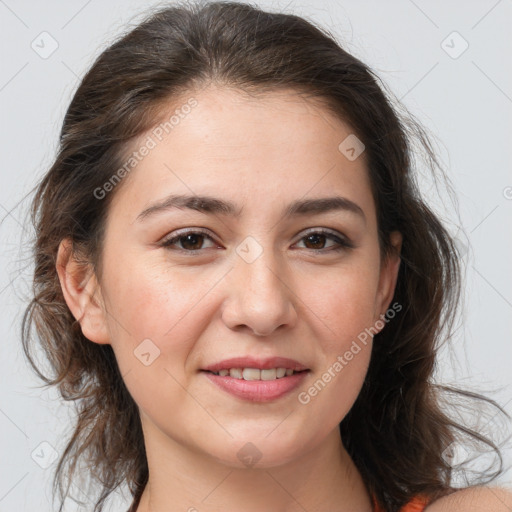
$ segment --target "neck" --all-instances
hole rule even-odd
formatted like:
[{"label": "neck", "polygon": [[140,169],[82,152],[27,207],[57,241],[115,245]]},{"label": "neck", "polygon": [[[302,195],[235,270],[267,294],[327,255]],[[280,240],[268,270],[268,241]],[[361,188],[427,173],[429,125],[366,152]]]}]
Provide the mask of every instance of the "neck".
[{"label": "neck", "polygon": [[360,474],[342,444],[338,428],[331,432],[322,443],[295,459],[270,467],[235,467],[220,463],[207,454],[193,450],[172,440],[155,427],[146,426],[145,438],[149,472],[149,478],[136,512],[168,512],[175,510],[194,512],[216,512],[220,510],[243,510],[247,512],[259,512],[266,509],[280,512],[328,510],[338,512],[347,512],[351,511],[372,512],[371,500]]}]

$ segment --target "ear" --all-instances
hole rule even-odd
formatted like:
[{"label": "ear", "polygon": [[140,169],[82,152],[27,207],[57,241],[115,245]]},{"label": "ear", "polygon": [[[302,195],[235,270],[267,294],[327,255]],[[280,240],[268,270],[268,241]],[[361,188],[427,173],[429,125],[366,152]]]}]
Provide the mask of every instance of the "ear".
[{"label": "ear", "polygon": [[72,249],[72,242],[68,239],[63,239],[59,245],[56,267],[62,291],[67,304],[72,314],[80,324],[84,336],[95,343],[107,344],[111,341],[107,328],[106,315],[100,286],[90,264],[79,260]]},{"label": "ear", "polygon": [[374,312],[376,320],[386,313],[388,309],[394,294],[401,260],[400,255],[402,243],[402,236],[400,232],[395,231],[390,234],[390,240],[392,247],[390,252],[382,262],[381,266],[377,293]]}]

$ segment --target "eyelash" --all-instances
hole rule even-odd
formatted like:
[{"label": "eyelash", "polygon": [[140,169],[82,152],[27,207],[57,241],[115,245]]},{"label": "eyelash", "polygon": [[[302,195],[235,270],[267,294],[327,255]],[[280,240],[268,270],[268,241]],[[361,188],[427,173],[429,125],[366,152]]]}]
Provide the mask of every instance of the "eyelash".
[{"label": "eyelash", "polygon": [[[339,252],[343,250],[350,249],[356,247],[349,240],[343,237],[340,237],[330,231],[323,229],[316,229],[305,234],[299,241],[299,242],[312,235],[318,235],[316,234],[324,235],[328,238],[335,241],[338,245],[338,247],[333,247],[321,249],[309,249],[314,253]],[[181,248],[173,249],[170,247],[178,241],[188,235],[202,235],[214,242],[213,238],[204,231],[199,229],[179,233],[171,238],[165,239],[161,242],[161,246],[173,250],[193,256],[202,251],[202,249],[193,250],[179,249]]]}]

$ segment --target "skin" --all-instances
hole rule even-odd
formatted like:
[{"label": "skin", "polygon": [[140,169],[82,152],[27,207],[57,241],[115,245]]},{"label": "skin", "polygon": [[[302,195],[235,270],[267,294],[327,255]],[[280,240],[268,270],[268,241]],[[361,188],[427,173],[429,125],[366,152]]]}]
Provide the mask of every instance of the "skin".
[{"label": "skin", "polygon": [[425,508],[425,512],[510,512],[512,509],[512,492],[510,488],[502,488],[494,486],[487,487],[479,486],[469,488],[457,491],[450,495],[444,497],[437,500],[429,506]]},{"label": "skin", "polygon": [[[372,512],[370,497],[356,468],[341,443],[338,425],[356,400],[366,374],[372,347],[372,338],[308,404],[299,403],[298,393],[307,389],[390,307],[399,267],[400,233],[391,234],[396,253],[382,260],[377,235],[376,211],[363,154],[351,162],[337,147],[353,131],[321,107],[291,91],[269,93],[257,98],[211,85],[169,105],[170,113],[192,96],[199,102],[117,187],[108,215],[99,276],[76,261],[65,239],[59,249],[57,266],[65,299],[89,341],[112,346],[127,387],[140,409],[150,476],[137,512],[242,510]],[[199,369],[231,356],[248,354],[263,357],[278,355],[296,359],[311,370],[299,388],[274,402],[258,403],[241,400],[215,387]],[[140,212],[170,194],[206,194],[235,202],[243,211],[239,218],[174,208],[137,221]],[[286,219],[281,213],[284,206],[297,199],[330,197],[340,195],[359,205],[365,217],[345,210]],[[337,242],[329,237],[316,242],[306,238],[308,228],[326,228],[351,240],[355,247],[332,251]],[[173,248],[161,246],[161,240],[183,228],[207,230],[209,236],[195,242],[177,241]],[[161,354],[147,367],[133,353],[145,338],[159,348]],[[249,264],[236,251],[250,235],[262,254]],[[251,468],[236,455],[250,441],[262,456]],[[195,244],[198,256],[178,252]],[[146,134],[132,148],[137,150]]]}]

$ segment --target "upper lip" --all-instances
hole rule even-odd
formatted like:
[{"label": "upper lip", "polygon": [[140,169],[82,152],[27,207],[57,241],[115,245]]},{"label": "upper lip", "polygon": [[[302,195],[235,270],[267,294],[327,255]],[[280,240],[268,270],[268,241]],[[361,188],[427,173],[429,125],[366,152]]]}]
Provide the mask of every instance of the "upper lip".
[{"label": "upper lip", "polygon": [[226,359],[211,365],[204,367],[203,370],[216,372],[223,369],[240,368],[253,368],[262,369],[281,368],[292,369],[295,371],[301,371],[309,369],[297,361],[289,358],[281,357],[272,357],[263,359],[247,356]]}]

